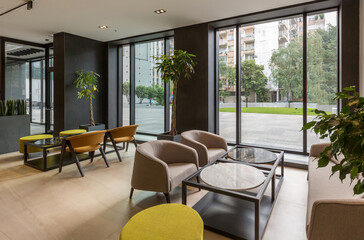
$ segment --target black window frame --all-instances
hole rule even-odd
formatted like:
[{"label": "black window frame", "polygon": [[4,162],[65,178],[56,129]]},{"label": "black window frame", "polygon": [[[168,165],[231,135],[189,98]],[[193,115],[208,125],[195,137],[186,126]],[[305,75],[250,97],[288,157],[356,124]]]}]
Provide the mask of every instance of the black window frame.
[{"label": "black window frame", "polygon": [[[218,32],[225,29],[235,29],[236,37],[236,44],[235,48],[236,52],[236,89],[240,89],[241,85],[240,77],[241,59],[241,48],[240,39],[241,35],[240,30],[242,26],[262,23],[267,22],[278,21],[281,19],[285,19],[297,17],[302,17],[303,21],[303,93],[303,122],[302,127],[307,123],[307,16],[323,13],[336,11],[337,15],[337,91],[340,91],[342,84],[340,72],[341,61],[340,54],[341,47],[339,33],[340,33],[341,23],[340,6],[335,6],[333,7],[297,12],[290,14],[280,16],[276,16],[255,21],[247,21],[236,19],[237,23],[216,27],[214,28],[215,40],[215,119],[215,125],[216,133],[220,134],[219,105],[219,37]],[[292,149],[271,147],[256,145],[245,144],[241,143],[242,137],[241,132],[242,128],[241,123],[241,91],[236,91],[236,139],[235,143],[228,142],[228,145],[233,146],[240,145],[238,146],[264,148],[270,150],[284,151],[287,153],[308,155],[307,146],[307,130],[303,130],[303,138],[302,151],[297,151]],[[337,100],[337,108],[340,112],[340,102]],[[250,17],[254,19],[254,13]],[[232,19],[227,20],[231,21]]]},{"label": "black window frame", "polygon": [[[168,40],[173,39],[175,36],[167,33],[167,36],[157,37],[153,38],[149,38],[146,40],[123,40],[124,43],[118,44],[118,87],[118,108],[117,120],[119,126],[123,126],[123,87],[123,59],[122,50],[123,46],[130,46],[129,59],[129,80],[130,101],[129,124],[131,125],[135,124],[135,44],[141,44],[150,42],[164,40],[164,54],[169,53],[170,47]],[[170,111],[169,107],[170,99],[170,83],[164,82],[164,115],[163,113],[164,119],[163,125],[164,127],[164,132],[170,132]],[[159,133],[154,133],[139,131],[137,131],[137,134],[149,136],[157,136]]]}]

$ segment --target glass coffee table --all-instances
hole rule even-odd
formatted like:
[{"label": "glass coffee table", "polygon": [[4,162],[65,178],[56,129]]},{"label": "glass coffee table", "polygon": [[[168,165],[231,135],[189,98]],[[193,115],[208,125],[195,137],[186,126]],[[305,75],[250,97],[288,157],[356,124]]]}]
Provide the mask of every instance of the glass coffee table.
[{"label": "glass coffee table", "polygon": [[[42,171],[46,171],[54,169],[59,167],[60,156],[60,152],[53,154],[49,154],[49,150],[56,148],[62,147],[65,142],[65,137],[53,137],[55,138],[43,139],[32,142],[24,142],[24,164]],[[67,165],[75,162],[74,161],[70,153],[66,152],[65,151],[63,165]],[[39,153],[35,153],[29,154],[27,151],[27,146],[32,146],[38,148],[42,150],[42,155],[40,158]],[[80,161],[88,159],[88,154],[78,154]],[[37,157],[31,157],[30,155],[35,156],[39,156]]]},{"label": "glass coffee table", "polygon": [[224,157],[227,159],[231,159],[236,161],[240,161],[248,163],[252,163],[261,164],[270,163],[274,162],[277,158],[276,154],[270,151],[264,149],[249,147],[235,146],[234,148],[230,149]]},{"label": "glass coffee table", "polygon": [[[250,161],[235,160],[228,157],[229,151],[220,158],[215,161],[208,164],[201,168],[182,182],[182,203],[187,205],[187,186],[203,189],[209,192],[196,203],[193,207],[201,216],[207,229],[234,239],[250,239],[261,240],[263,235],[283,181],[283,170],[280,175],[276,173],[278,166],[284,167],[284,152],[282,151],[277,155],[273,153],[275,156],[275,161],[271,158],[266,161],[251,161],[251,157],[249,157]],[[271,191],[267,191],[270,187]]]}]

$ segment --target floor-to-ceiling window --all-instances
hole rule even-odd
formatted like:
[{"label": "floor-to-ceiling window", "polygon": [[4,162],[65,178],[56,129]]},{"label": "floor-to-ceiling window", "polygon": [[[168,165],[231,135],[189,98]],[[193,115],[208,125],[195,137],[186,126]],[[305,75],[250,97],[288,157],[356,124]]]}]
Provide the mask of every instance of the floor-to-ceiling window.
[{"label": "floor-to-ceiling window", "polygon": [[173,38],[167,38],[143,42],[133,43],[120,46],[120,65],[122,74],[119,80],[122,85],[122,98],[121,102],[122,106],[119,115],[122,119],[122,125],[139,124],[138,133],[156,135],[169,130],[170,114],[170,104],[172,96],[168,90],[171,87],[163,81],[155,68],[156,61],[155,57],[158,57],[166,53],[173,54],[174,44]]},{"label": "floor-to-ceiling window", "polygon": [[[301,131],[303,124],[315,117],[314,108],[330,112],[337,111],[337,103],[333,99],[338,86],[337,75],[337,10],[326,12],[295,16],[253,24],[243,25],[217,30],[218,47],[219,125],[219,134],[225,137],[230,143],[290,150],[306,153],[314,142],[326,141],[316,137],[316,133]],[[240,71],[240,75],[235,75],[236,71]],[[238,54],[241,59],[235,59]],[[235,45],[236,41],[240,45]]]},{"label": "floor-to-ceiling window", "polygon": [[135,47],[135,117],[135,123],[139,125],[139,131],[149,133],[160,133],[164,132],[164,82],[155,68],[156,61],[154,57],[157,57],[164,54],[164,40],[158,40],[149,42],[136,44]]}]

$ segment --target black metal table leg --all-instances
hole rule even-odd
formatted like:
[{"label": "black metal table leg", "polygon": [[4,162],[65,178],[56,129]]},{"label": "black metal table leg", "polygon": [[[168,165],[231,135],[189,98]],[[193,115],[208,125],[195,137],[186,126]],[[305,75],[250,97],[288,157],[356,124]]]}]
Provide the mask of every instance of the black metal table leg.
[{"label": "black metal table leg", "polygon": [[43,162],[44,160],[43,165],[43,171],[46,171],[47,169],[47,150],[45,147],[43,150]]},{"label": "black metal table leg", "polygon": [[182,204],[187,205],[186,190],[186,185],[183,181],[182,183]]},{"label": "black metal table leg", "polygon": [[255,204],[255,231],[254,236],[255,240],[260,240],[260,228],[259,230],[260,224],[260,201],[256,201]]},{"label": "black metal table leg", "polygon": [[25,142],[24,145],[24,165],[28,160],[27,145]]}]

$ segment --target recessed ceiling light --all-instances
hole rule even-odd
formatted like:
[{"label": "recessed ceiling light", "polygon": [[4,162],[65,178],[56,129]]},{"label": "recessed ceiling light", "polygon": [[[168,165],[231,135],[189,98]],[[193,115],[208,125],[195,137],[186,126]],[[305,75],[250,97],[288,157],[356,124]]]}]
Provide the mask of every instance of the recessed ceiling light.
[{"label": "recessed ceiling light", "polygon": [[54,37],[54,34],[51,34],[48,36],[53,37]]},{"label": "recessed ceiling light", "polygon": [[103,29],[107,29],[109,27],[106,25],[102,25],[97,28]]},{"label": "recessed ceiling light", "polygon": [[153,11],[157,14],[165,13],[167,11],[163,9],[161,9]]}]

